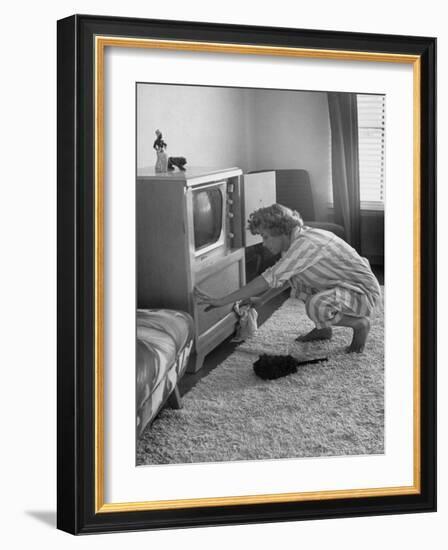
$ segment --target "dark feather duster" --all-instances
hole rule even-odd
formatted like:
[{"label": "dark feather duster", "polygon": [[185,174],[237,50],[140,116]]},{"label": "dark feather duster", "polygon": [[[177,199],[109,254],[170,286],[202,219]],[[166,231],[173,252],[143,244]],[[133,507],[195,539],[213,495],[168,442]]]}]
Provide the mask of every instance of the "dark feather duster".
[{"label": "dark feather duster", "polygon": [[290,355],[286,355],[280,356],[263,354],[259,358],[253,365],[254,370],[256,375],[265,380],[273,380],[297,372],[297,367],[308,364],[318,363],[329,359],[326,357],[315,359],[310,359],[299,361]]}]

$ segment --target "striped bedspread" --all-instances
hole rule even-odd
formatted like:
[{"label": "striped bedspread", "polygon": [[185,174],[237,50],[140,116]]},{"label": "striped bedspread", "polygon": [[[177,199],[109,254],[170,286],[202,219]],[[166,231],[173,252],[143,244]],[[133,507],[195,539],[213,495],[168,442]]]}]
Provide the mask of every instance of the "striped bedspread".
[{"label": "striped bedspread", "polygon": [[137,435],[141,433],[146,425],[153,419],[172,391],[185,370],[193,342],[193,321],[187,313],[165,309],[149,310],[137,310],[136,387],[137,421]]}]

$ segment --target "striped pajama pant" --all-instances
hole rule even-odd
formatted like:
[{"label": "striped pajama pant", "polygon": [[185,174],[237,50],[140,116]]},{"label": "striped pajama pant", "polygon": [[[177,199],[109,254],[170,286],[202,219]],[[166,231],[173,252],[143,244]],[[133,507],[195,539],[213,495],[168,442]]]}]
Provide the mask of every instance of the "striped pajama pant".
[{"label": "striped pajama pant", "polygon": [[315,324],[318,329],[330,327],[337,324],[342,318],[345,315],[357,317],[368,317],[372,314],[375,307],[376,297],[369,297],[365,294],[341,287],[335,287],[330,289],[319,291],[317,293],[300,297],[305,300],[306,311],[309,317]]}]

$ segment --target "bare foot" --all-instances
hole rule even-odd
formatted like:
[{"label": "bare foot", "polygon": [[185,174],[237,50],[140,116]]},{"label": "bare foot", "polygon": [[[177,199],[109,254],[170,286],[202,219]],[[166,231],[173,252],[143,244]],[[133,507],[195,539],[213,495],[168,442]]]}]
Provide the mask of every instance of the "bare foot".
[{"label": "bare foot", "polygon": [[347,353],[363,353],[365,345],[370,329],[370,322],[368,318],[358,318],[356,324],[353,325],[353,338],[351,344],[347,349]]},{"label": "bare foot", "polygon": [[331,327],[327,327],[329,328],[325,328],[319,329],[315,328],[308,333],[297,337],[295,341],[302,342],[309,342],[314,341],[327,340],[331,339],[332,335],[332,331]]}]

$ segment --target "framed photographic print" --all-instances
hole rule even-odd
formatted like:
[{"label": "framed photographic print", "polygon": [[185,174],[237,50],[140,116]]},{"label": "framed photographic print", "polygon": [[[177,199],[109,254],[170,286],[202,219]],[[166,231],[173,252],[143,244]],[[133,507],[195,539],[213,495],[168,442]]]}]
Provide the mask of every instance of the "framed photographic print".
[{"label": "framed photographic print", "polygon": [[58,22],[58,528],[74,534],[435,511],[436,507],[436,329],[435,156],[436,40],[432,38],[75,15]]}]

